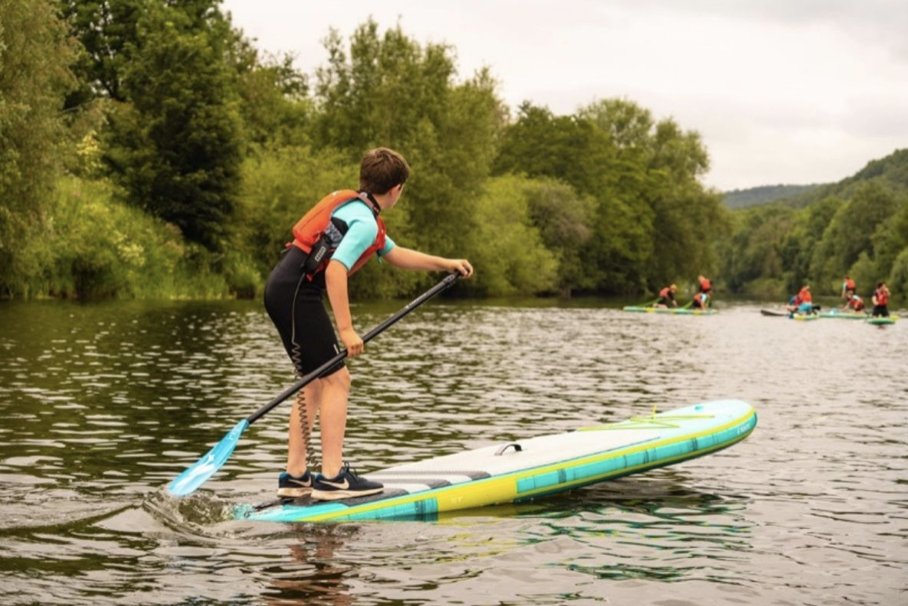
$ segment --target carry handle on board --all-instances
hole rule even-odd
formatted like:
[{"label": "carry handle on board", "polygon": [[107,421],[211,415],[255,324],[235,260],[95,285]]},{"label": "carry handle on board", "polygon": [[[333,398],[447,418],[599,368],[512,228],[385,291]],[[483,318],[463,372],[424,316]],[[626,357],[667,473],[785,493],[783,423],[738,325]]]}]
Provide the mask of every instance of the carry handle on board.
[{"label": "carry handle on board", "polygon": [[[310,382],[320,377],[341,362],[348,353],[344,350],[310,373],[306,375],[282,392],[267,404],[240,422],[217,444],[204,456],[174,479],[168,486],[169,494],[180,497],[189,495],[197,489],[220,469],[231,455],[243,431],[251,424],[266,414]],[[363,343],[368,342],[418,307],[452,285],[461,275],[456,272],[450,274],[433,287],[411,302],[398,312],[368,332],[363,337]]]}]

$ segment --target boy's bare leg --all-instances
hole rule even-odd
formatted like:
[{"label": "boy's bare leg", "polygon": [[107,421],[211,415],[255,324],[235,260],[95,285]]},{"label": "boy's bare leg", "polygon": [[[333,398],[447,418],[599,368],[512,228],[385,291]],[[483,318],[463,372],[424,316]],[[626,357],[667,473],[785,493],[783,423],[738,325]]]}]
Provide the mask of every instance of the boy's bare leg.
[{"label": "boy's bare leg", "polygon": [[[300,407],[300,401],[298,397],[292,408],[289,423],[287,472],[294,476],[299,477],[307,470],[307,466],[315,463],[307,460],[306,443],[301,430]],[[311,434],[322,397],[322,390],[321,380],[317,379],[304,387],[303,392],[306,406],[309,434]]]},{"label": "boy's bare leg", "polygon": [[336,477],[340,471],[343,460],[343,448],[345,433],[347,413],[347,406],[351,383],[349,372],[345,367],[329,376],[321,379],[320,423],[322,450],[322,474],[328,478]]}]

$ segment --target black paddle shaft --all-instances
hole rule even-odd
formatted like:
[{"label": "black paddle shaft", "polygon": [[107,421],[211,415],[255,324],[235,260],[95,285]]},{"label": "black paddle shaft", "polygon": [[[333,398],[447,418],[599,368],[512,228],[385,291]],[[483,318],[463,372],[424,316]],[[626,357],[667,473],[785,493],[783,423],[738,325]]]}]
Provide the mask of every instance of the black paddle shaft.
[{"label": "black paddle shaft", "polygon": [[[273,400],[248,417],[247,420],[250,425],[309,383],[318,378],[342,361],[348,355],[345,349],[276,396]],[[365,334],[362,341],[366,343],[391,326],[415,309],[427,301],[448,288],[456,281],[460,274],[455,272],[450,274],[433,287],[411,302],[398,312]]]}]

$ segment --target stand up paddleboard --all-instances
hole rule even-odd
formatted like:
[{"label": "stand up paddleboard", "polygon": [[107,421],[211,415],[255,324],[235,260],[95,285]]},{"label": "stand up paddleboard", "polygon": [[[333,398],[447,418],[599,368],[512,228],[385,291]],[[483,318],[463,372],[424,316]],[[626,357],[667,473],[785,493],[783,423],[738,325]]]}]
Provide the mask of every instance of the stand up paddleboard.
[{"label": "stand up paddleboard", "polygon": [[868,317],[866,320],[867,323],[874,325],[887,325],[894,324],[900,317],[892,315],[887,317],[883,316],[872,317]]},{"label": "stand up paddleboard", "polygon": [[736,399],[708,402],[611,424],[582,428],[575,431],[509,442],[395,467],[368,474],[368,478],[382,482],[385,488],[380,494],[339,501],[326,502],[303,499],[292,501],[275,501],[256,506],[242,505],[236,509],[236,519],[277,522],[308,522],[430,517],[443,512],[528,500],[680,462],[724,449],[747,437],[757,425],[757,412],[747,403]]},{"label": "stand up paddleboard", "polygon": [[865,320],[868,318],[868,314],[842,311],[831,311],[818,314],[821,318],[834,319]]},{"label": "stand up paddleboard", "polygon": [[778,317],[786,317],[790,315],[790,312],[786,311],[779,311],[773,310],[761,309],[760,312],[763,316]]},{"label": "stand up paddleboard", "polygon": [[815,314],[796,314],[789,317],[792,319],[798,321],[814,321],[820,319],[819,315]]},{"label": "stand up paddleboard", "polygon": [[713,315],[719,312],[715,309],[697,310],[693,309],[675,308],[639,307],[641,306],[626,306],[622,310],[626,312],[645,313],[669,314],[678,315]]}]

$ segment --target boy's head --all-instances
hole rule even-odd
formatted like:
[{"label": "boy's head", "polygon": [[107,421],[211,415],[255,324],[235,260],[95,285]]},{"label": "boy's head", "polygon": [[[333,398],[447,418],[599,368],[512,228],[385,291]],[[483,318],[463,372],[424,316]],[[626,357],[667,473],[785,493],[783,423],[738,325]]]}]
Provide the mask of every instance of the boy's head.
[{"label": "boy's head", "polygon": [[387,193],[393,188],[406,182],[409,176],[410,168],[404,157],[389,148],[379,147],[366,152],[361,163],[359,189],[374,195],[382,195]]}]

